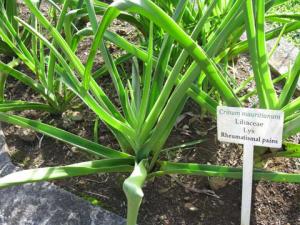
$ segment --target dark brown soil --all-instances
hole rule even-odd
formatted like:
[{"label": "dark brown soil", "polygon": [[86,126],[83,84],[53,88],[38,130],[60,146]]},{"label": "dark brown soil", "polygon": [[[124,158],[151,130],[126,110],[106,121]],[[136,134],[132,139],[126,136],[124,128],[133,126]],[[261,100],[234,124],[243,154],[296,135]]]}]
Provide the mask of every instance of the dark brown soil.
[{"label": "dark brown soil", "polygon": [[[219,178],[211,178],[196,176],[165,176],[148,181],[144,188],[145,197],[142,204],[139,217],[139,224],[145,225],[240,225],[241,182],[236,180],[226,180]],[[216,139],[216,126],[214,121],[204,116],[200,116],[201,112],[197,105],[190,101],[185,108],[184,113],[179,119],[168,141],[166,146],[173,146],[192,141],[202,139],[206,141],[188,149],[182,149],[167,152],[164,158],[174,161],[183,162],[190,162],[236,166],[241,166],[242,150],[240,146],[219,143]],[[3,124],[3,129],[6,136],[9,152],[14,163],[24,168],[31,168],[69,164],[92,159],[89,155],[84,154],[74,147],[62,143],[33,132],[34,140],[24,141],[19,135],[21,128]],[[300,184],[284,184],[264,182],[255,182],[253,186],[252,225],[300,225]],[[122,184],[128,174],[99,174],[91,176],[55,181],[56,184],[90,201],[94,204],[99,205],[126,218],[126,199],[122,191]],[[45,122],[54,125],[81,136],[92,139],[93,123],[95,119],[94,114],[84,107],[80,115],[84,115],[84,119],[79,121],[73,121],[63,116],[50,116],[49,114],[32,111],[25,111],[20,114],[28,118],[39,119]],[[41,101],[39,97],[29,89],[13,79],[9,77],[6,94],[6,99],[33,100]],[[267,161],[267,169],[288,172],[300,171],[300,161],[280,158]],[[101,124],[99,130],[99,143],[117,149],[118,145],[105,126]],[[239,78],[239,83],[248,75],[249,71],[247,60],[242,57],[237,63]],[[106,77],[102,79],[101,84],[111,97],[115,97],[112,91],[112,81]],[[88,39],[82,43],[78,53],[84,62],[90,44]],[[125,34],[129,33],[125,26],[116,21],[116,29],[125,30]],[[101,65],[102,61],[98,57],[97,66]],[[249,106],[255,102],[255,97],[249,102]],[[294,138],[295,142],[299,143],[299,138]]]},{"label": "dark brown soil", "polygon": [[[139,224],[152,225],[184,225],[196,225],[200,224],[207,225],[221,225],[240,224],[241,181],[193,176],[164,176],[147,182],[144,189],[145,197],[140,211]],[[214,122],[207,118],[199,118],[199,113],[195,104],[191,101],[186,108],[185,117],[177,125],[169,139],[167,145],[172,146],[193,140],[206,139],[208,140],[190,149],[184,149],[174,152],[170,152],[165,158],[175,161],[218,164],[236,166],[241,166],[241,159],[242,151],[239,146],[216,143],[216,131]],[[253,189],[254,195],[252,213],[252,224],[262,225],[285,224],[300,224],[300,185],[292,184],[283,184],[264,182],[255,182]],[[4,128],[11,155],[15,163],[25,168],[42,167],[46,166],[63,165],[84,161],[92,159],[87,155],[83,154],[73,147],[65,145],[47,137],[42,137],[38,134],[36,140],[31,142],[26,142],[20,139],[16,133],[19,128],[5,125]],[[122,184],[127,174],[101,174],[58,181],[54,182],[60,186],[122,216],[126,217],[126,200],[122,190]],[[93,115],[86,110],[83,115],[89,115],[85,121],[77,122],[72,122],[59,118],[55,118],[56,123],[72,132],[88,138],[92,136]],[[283,171],[293,171],[299,169],[299,162],[283,159],[268,161],[268,169]],[[118,147],[113,139],[103,126],[101,126],[100,143],[116,148]],[[32,118],[41,117],[41,115],[28,111],[26,116]],[[43,119],[51,123],[52,118],[44,113]]]}]

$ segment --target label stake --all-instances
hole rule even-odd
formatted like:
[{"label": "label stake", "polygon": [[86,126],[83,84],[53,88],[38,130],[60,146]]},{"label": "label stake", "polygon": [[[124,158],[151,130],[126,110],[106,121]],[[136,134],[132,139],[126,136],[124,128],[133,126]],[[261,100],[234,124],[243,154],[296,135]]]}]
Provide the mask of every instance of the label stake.
[{"label": "label stake", "polygon": [[241,217],[241,225],[249,225],[250,223],[251,208],[252,188],[253,167],[253,163],[254,147],[252,144],[248,143],[244,144],[243,163],[243,167],[242,188],[242,196]]},{"label": "label stake", "polygon": [[217,114],[218,140],[224,142],[235,143],[244,145],[243,162],[242,193],[241,225],[250,225],[252,189],[253,167],[254,146],[268,147],[273,148],[282,148],[282,139],[284,119],[284,115],[283,111],[277,110],[246,108],[241,108],[222,106],[217,106]]}]

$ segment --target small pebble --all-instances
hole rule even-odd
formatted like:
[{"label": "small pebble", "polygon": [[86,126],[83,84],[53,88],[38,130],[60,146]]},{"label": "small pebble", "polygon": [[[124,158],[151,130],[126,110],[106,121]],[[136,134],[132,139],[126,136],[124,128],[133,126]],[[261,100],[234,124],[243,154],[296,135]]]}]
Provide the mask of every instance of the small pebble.
[{"label": "small pebble", "polygon": [[65,119],[75,121],[81,121],[83,120],[83,116],[81,112],[77,111],[73,111],[67,110],[68,111],[64,112],[62,116],[64,120]]},{"label": "small pebble", "polygon": [[196,211],[199,209],[196,207],[191,203],[185,203],[184,207],[190,210],[191,211]]},{"label": "small pebble", "polygon": [[224,178],[216,177],[211,177],[209,180],[209,185],[211,189],[215,191],[225,187],[226,186],[228,182]]},{"label": "small pebble", "polygon": [[35,141],[36,137],[36,133],[32,130],[27,128],[20,128],[19,130],[18,128],[17,134],[20,138],[21,139],[26,142],[31,142]]}]

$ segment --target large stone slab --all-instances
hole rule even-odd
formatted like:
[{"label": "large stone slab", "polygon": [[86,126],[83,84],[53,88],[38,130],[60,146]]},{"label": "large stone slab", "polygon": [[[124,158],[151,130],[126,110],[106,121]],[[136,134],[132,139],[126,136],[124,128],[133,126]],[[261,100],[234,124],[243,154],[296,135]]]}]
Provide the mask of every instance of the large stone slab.
[{"label": "large stone slab", "polygon": [[[3,225],[125,225],[126,223],[124,219],[114,214],[99,207],[95,207],[86,201],[52,184],[48,182],[40,182],[42,183],[28,184],[4,189],[0,189],[0,224]],[[19,169],[11,163],[10,158],[5,149],[7,148],[3,134],[0,128],[0,177],[4,176]]]},{"label": "large stone slab", "polygon": [[[278,75],[281,74],[285,73],[289,71],[289,68],[292,68],[293,65],[300,50],[300,49],[284,38],[281,38],[279,43],[278,46],[269,60],[269,63],[273,72],[278,73]],[[270,52],[273,48],[277,41],[276,37],[275,39],[268,40],[266,43],[267,47],[267,50]],[[248,38],[247,37],[246,33],[242,33],[241,40],[245,40]],[[299,92],[300,90],[300,78],[298,81],[297,88]],[[270,26],[266,26],[266,30],[269,30],[273,28]]]},{"label": "large stone slab", "polygon": [[[270,57],[269,62],[280,74],[285,73],[289,71],[289,70],[293,65],[299,52],[299,49],[291,43],[284,38],[281,38],[279,44],[271,58]],[[270,51],[276,43],[276,39],[272,39],[272,40],[267,41],[267,47],[268,51]]]},{"label": "large stone slab", "polygon": [[[284,38],[281,38],[279,44],[271,58],[269,60],[270,65],[273,67],[273,70],[277,71],[281,74],[288,72],[292,67],[294,63],[299,52],[299,48],[295,46]],[[267,47],[268,51],[272,51],[271,50],[276,43],[276,39],[272,39],[272,40],[267,41]],[[300,90],[300,78],[298,81],[297,88],[299,92]]]}]

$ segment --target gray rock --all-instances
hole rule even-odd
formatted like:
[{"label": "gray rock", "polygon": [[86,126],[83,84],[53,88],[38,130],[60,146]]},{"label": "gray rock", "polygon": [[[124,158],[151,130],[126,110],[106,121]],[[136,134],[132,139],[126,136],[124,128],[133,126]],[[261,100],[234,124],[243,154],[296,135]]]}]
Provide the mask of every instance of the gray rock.
[{"label": "gray rock", "polygon": [[[298,48],[282,37],[277,48],[272,56],[269,60],[270,66],[271,64],[272,69],[280,73],[281,74],[288,72],[292,67],[294,63],[299,52],[299,48]],[[271,40],[267,41],[267,47],[268,51],[271,51],[276,42],[276,39]],[[297,88],[299,92],[300,90],[300,80],[299,78]]]},{"label": "gray rock", "polygon": [[[292,67],[293,64],[299,52],[299,49],[291,43],[286,40],[287,39],[282,38],[281,39],[277,48],[271,58],[270,57],[269,62],[280,74],[288,72],[290,67]],[[271,51],[276,42],[276,39],[271,40],[267,41],[267,47],[268,51]]]},{"label": "gray rock", "polygon": [[[295,46],[284,38],[281,38],[279,44],[271,58],[269,60],[269,64],[271,67],[272,72],[279,74],[277,75],[282,74],[288,72],[289,70],[293,65],[299,52],[299,48]],[[267,43],[267,50],[270,52],[276,43],[277,39],[275,38],[276,39],[268,40]],[[246,40],[247,38],[246,33],[242,33],[241,40]],[[300,90],[300,78],[298,81],[297,88],[299,92]],[[266,30],[269,30],[273,27],[269,26],[266,26]]]},{"label": "gray rock", "polygon": [[[124,219],[114,214],[99,207],[92,206],[90,203],[48,182],[41,182],[39,183],[22,185],[0,190],[0,224],[3,225],[126,225],[125,219]],[[0,177],[4,176],[19,169],[12,164],[9,156],[6,151],[6,145],[2,131],[0,129]]]}]

